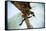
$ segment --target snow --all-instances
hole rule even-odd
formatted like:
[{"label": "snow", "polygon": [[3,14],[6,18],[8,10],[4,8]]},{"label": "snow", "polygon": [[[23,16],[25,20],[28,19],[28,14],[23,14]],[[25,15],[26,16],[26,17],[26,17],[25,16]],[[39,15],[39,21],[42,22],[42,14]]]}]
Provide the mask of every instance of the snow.
[{"label": "snow", "polygon": [[[19,25],[23,19],[21,16],[21,13],[12,3],[8,2],[8,25],[9,29],[22,29],[27,28],[25,21],[23,22],[22,26],[19,26]],[[30,4],[32,8],[31,11],[33,11],[35,15],[35,17],[29,18],[30,23],[32,24],[33,28],[37,28],[44,27],[44,4],[38,3],[32,3]]]}]

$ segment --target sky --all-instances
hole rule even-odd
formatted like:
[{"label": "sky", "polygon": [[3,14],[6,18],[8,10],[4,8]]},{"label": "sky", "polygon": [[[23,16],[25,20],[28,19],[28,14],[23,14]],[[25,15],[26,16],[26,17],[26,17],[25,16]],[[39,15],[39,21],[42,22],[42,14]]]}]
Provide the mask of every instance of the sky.
[{"label": "sky", "polygon": [[[16,26],[16,28],[18,28],[22,29],[20,28],[27,28],[25,23],[24,21],[22,26],[16,25],[20,23],[23,18],[22,18],[20,13],[21,13],[12,3],[8,2],[8,18],[9,28],[12,29],[10,28],[15,28],[14,26]],[[30,22],[34,28],[44,27],[44,4],[34,3],[30,3],[31,7],[32,7],[31,11],[33,11],[35,15],[36,16],[29,19],[30,21]],[[15,24],[15,23],[16,23],[17,24]],[[34,24],[35,24],[35,25],[34,26]]]}]

